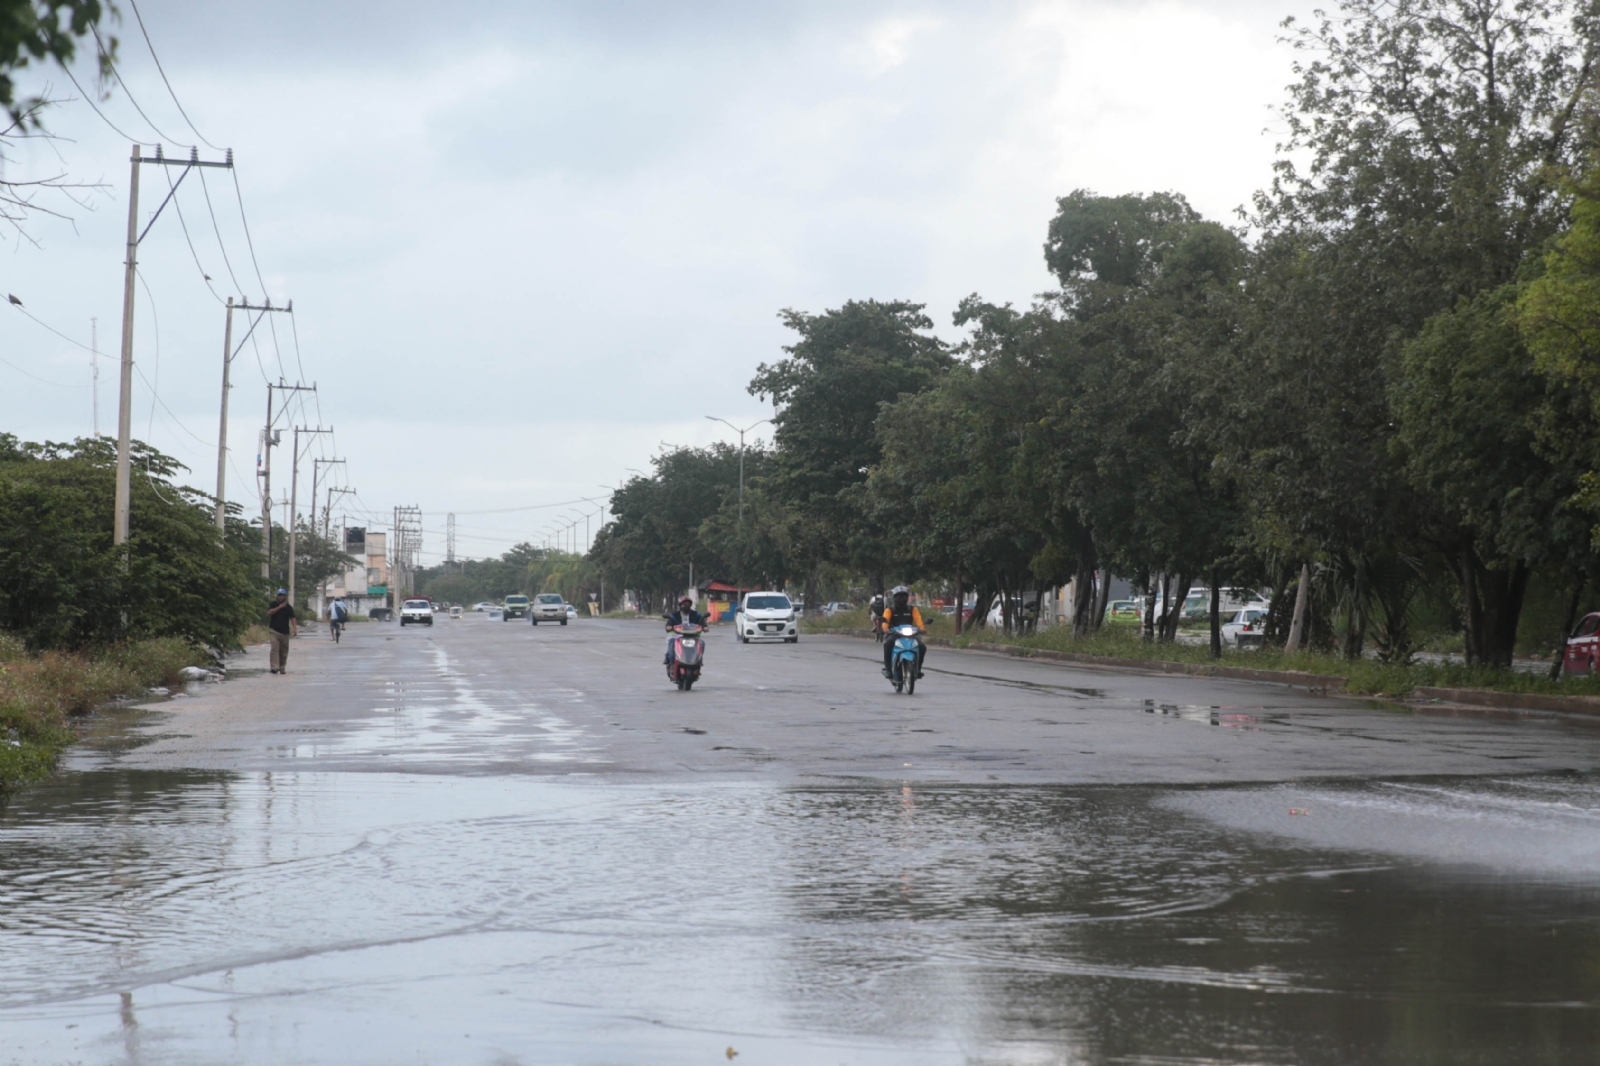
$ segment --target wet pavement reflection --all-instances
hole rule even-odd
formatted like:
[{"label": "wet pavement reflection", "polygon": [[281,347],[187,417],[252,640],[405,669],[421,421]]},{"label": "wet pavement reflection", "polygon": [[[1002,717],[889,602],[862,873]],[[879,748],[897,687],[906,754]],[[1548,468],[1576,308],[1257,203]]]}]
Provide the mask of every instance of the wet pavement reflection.
[{"label": "wet pavement reflection", "polygon": [[1576,774],[1195,788],[1018,786],[635,784],[542,777],[163,771],[107,767],[59,775],[0,816],[0,1062],[321,1063],[463,1062],[708,1063],[736,1049],[740,1063],[1570,1063],[1595,1061],[1600,1039],[1600,779]]}]

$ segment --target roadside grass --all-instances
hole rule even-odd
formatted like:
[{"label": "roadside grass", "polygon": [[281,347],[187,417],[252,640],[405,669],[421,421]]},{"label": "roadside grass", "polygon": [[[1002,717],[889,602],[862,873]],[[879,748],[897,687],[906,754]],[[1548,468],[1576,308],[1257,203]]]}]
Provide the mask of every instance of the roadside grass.
[{"label": "roadside grass", "polygon": [[77,738],[73,720],[120,696],[139,695],[152,686],[181,686],[183,667],[209,665],[211,656],[180,639],[170,638],[133,642],[86,653],[47,652],[31,655],[16,638],[0,632],[0,807],[17,789],[50,773],[63,750]]},{"label": "roadside grass", "polygon": [[[1145,643],[1134,626],[1105,626],[1097,633],[1075,638],[1069,626],[1053,626],[1028,635],[1008,635],[985,628],[953,639],[957,648],[1002,644],[1060,652],[1134,660],[1224,665],[1252,669],[1299,672],[1346,679],[1346,692],[1402,698],[1418,687],[1467,688],[1549,695],[1600,696],[1600,675],[1551,681],[1543,671],[1536,674],[1451,663],[1384,664],[1371,659],[1349,660],[1335,654],[1308,652],[1289,654],[1274,647],[1246,650],[1225,647],[1221,661],[1212,658],[1208,645]],[[805,622],[806,632],[821,633],[868,628],[865,610]],[[954,623],[946,615],[930,619],[929,636],[951,637]]]},{"label": "roadside grass", "polygon": [[239,638],[240,646],[244,647],[270,643],[270,631],[266,626],[259,623],[252,623]]}]

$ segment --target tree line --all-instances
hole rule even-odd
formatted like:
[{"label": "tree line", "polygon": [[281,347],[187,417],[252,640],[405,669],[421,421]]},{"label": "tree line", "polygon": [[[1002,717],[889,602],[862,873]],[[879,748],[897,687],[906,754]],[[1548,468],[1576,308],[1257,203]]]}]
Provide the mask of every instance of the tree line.
[{"label": "tree line", "polygon": [[[1286,133],[1271,179],[1232,223],[1202,217],[1180,192],[1063,195],[1045,229],[1044,260],[1059,287],[1022,309],[969,296],[954,314],[961,342],[941,341],[919,303],[857,299],[821,313],[783,312],[795,339],[749,385],[775,408],[771,447],[747,451],[741,504],[733,447],[670,450],[617,492],[591,556],[607,582],[656,602],[687,586],[688,570],[749,584],[804,583],[808,602],[830,566],[878,587],[901,579],[958,586],[1003,603],[1106,570],[1126,577],[1168,616],[1151,620],[1153,639],[1174,639],[1178,607],[1194,584],[1272,588],[1271,636],[1287,638],[1298,599],[1305,642],[1354,656],[1373,649],[1386,661],[1410,658],[1423,617],[1457,628],[1469,662],[1509,666],[1530,596],[1568,629],[1597,575],[1600,463],[1600,117],[1594,89],[1600,22],[1586,3],[1473,0],[1348,0],[1310,26],[1284,25],[1300,60],[1283,114]],[[1104,604],[1080,596],[1078,627],[1096,627]]]}]

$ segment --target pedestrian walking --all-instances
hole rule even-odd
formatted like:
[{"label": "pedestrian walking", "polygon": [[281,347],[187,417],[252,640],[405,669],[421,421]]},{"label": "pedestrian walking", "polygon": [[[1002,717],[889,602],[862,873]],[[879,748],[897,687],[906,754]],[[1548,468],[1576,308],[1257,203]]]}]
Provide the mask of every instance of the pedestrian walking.
[{"label": "pedestrian walking", "polygon": [[270,672],[276,674],[286,674],[286,663],[289,651],[289,642],[299,631],[294,609],[287,599],[287,590],[281,587],[277,592],[276,600],[268,609],[268,624],[271,640],[269,663]]}]

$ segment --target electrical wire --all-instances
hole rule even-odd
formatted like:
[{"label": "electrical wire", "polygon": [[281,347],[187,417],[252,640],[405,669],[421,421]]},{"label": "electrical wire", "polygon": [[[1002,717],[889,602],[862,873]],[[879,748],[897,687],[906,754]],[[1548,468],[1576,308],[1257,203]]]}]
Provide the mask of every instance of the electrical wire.
[{"label": "electrical wire", "polygon": [[161,167],[168,183],[171,193],[170,198],[180,220],[180,224],[196,267],[209,291],[219,303],[225,303],[212,284],[212,279],[206,272],[199,260],[197,252],[192,242],[181,207],[181,203],[176,194],[176,185],[173,181],[168,167]]},{"label": "electrical wire", "polygon": [[[21,303],[7,300],[7,304],[40,326],[63,340],[93,354],[98,355],[91,347],[75,340],[41,320],[25,309]],[[42,383],[59,388],[89,388],[91,385],[78,385],[59,383],[40,376],[1,357],[0,362],[14,370]]]},{"label": "electrical wire", "polygon": [[204,172],[206,168],[198,168],[200,172],[200,178],[208,209],[219,246],[227,270],[236,290],[241,293],[246,292],[245,288],[239,281],[231,265],[215,214]]},{"label": "electrical wire", "polygon": [[129,0],[131,6],[148,49],[172,100],[192,132],[208,147],[219,151],[223,150],[207,140],[194,124],[183,107],[166,75],[146,28],[136,2]]},{"label": "electrical wire", "polygon": [[138,103],[99,36],[97,27],[91,26],[90,31],[95,40],[99,57],[122,87],[129,101],[154,132],[166,143],[170,143],[176,146],[194,148],[193,144],[185,144],[167,134],[159,128]]},{"label": "electrical wire", "polygon": [[[144,288],[150,305],[152,321],[154,331],[155,365],[156,380],[159,380],[160,357],[159,318],[156,302],[141,270],[135,268],[135,273],[140,283]],[[153,428],[155,402],[159,399],[156,385],[146,380],[152,392],[152,402],[150,415],[147,424],[147,440]],[[144,377],[141,370],[140,376]],[[135,369],[139,369],[135,363]]]},{"label": "electrical wire", "polygon": [[103,122],[121,137],[130,142],[138,142],[141,138],[136,138],[126,133],[113,123],[95,103],[93,97],[86,92],[68,67],[61,67],[64,71],[94,112],[100,117]]}]

